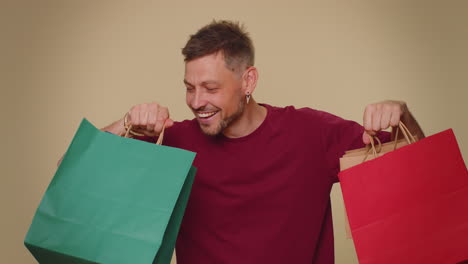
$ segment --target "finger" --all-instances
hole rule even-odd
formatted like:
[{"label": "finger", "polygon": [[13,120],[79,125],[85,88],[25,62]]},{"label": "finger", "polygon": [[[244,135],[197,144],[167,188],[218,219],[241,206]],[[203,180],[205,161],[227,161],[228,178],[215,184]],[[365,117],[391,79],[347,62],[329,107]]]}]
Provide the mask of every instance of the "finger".
[{"label": "finger", "polygon": [[163,125],[164,125],[166,120],[169,118],[169,114],[167,108],[161,107],[159,112],[158,110],[158,116],[157,121],[155,127],[155,132],[159,133],[162,131]]},{"label": "finger", "polygon": [[148,125],[149,113],[150,112],[146,111],[144,113],[144,117],[143,121],[144,120],[142,124],[141,123],[141,128],[146,130]]},{"label": "finger", "polygon": [[154,131],[157,120],[158,106],[157,104],[152,104],[149,106],[148,115],[148,119],[147,128],[145,128],[149,131]]},{"label": "finger", "polygon": [[368,105],[365,109],[363,119],[363,123],[365,130],[369,131],[372,130],[372,115],[373,107],[370,105]]},{"label": "finger", "polygon": [[169,128],[173,126],[174,125],[174,121],[172,119],[168,118],[169,119],[166,119],[164,126],[167,128]]},{"label": "finger", "polygon": [[149,131],[145,129],[147,128],[140,128],[136,127],[138,128],[132,128],[132,131],[138,133],[142,134],[146,136],[153,137],[157,135],[154,131]]},{"label": "finger", "polygon": [[395,127],[399,125],[399,120],[400,122],[402,112],[400,108],[399,107],[393,111],[390,119],[390,125],[393,127]]},{"label": "finger", "polygon": [[370,137],[369,135],[365,130],[362,135],[362,138],[363,142],[365,145],[370,144]]},{"label": "finger", "polygon": [[381,110],[380,110],[377,106],[375,110],[372,114],[372,130],[375,131],[379,131],[380,129],[380,124],[382,116]]},{"label": "finger", "polygon": [[380,128],[379,130],[386,129],[390,126],[390,120],[392,113],[392,112],[391,108],[387,107],[385,107],[383,112],[382,113],[381,117]]},{"label": "finger", "polygon": [[129,125],[135,126],[134,125],[139,123],[139,115],[138,113],[139,111],[137,107],[133,107],[130,111],[128,116],[127,123]]},{"label": "finger", "polygon": [[148,116],[147,104],[142,104],[140,109],[139,116],[139,120],[140,122],[136,125],[140,128],[144,128],[143,129],[146,127]]},{"label": "finger", "polygon": [[372,137],[376,135],[376,132],[375,132],[371,130],[372,131],[364,131],[363,134],[363,141],[365,144],[369,144],[371,140],[371,136]]}]

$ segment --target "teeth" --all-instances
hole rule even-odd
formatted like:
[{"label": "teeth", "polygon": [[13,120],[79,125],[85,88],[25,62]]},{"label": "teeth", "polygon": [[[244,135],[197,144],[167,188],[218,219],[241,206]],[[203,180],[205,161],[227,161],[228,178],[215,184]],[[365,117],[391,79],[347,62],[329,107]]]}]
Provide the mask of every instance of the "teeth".
[{"label": "teeth", "polygon": [[204,113],[200,112],[199,111],[198,116],[202,118],[206,118],[212,116],[217,113],[216,111],[214,112],[202,112]]}]

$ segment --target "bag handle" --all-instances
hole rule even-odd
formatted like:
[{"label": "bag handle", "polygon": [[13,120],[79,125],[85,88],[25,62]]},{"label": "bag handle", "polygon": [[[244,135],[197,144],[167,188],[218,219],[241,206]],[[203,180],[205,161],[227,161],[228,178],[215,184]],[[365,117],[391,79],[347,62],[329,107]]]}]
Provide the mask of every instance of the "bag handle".
[{"label": "bag handle", "polygon": [[[165,126],[163,126],[161,133],[160,133],[156,142],[157,145],[162,145],[163,140],[164,136]],[[124,135],[125,138],[128,138],[130,134],[130,132],[132,128],[132,124],[128,124],[128,127],[126,127],[126,131]]]},{"label": "bag handle", "polygon": [[[399,125],[397,126],[395,135],[394,144],[393,150],[395,150],[397,146],[398,138],[398,134],[401,129],[401,131],[408,144],[411,144],[416,142],[417,141],[403,122],[399,121]],[[382,144],[379,138],[375,136],[370,136],[370,144],[371,146],[367,152],[362,162],[366,161],[369,155],[371,150],[374,157],[375,158],[377,158],[377,154],[380,153],[380,152],[382,148]],[[379,149],[378,150],[376,149],[374,139],[378,142]]]},{"label": "bag handle", "polygon": [[408,144],[411,144],[416,142],[417,141],[416,139],[411,133],[404,123],[400,121],[399,124],[399,125],[396,130],[394,144],[394,151],[396,148],[398,137],[398,133],[400,129],[402,133]]}]

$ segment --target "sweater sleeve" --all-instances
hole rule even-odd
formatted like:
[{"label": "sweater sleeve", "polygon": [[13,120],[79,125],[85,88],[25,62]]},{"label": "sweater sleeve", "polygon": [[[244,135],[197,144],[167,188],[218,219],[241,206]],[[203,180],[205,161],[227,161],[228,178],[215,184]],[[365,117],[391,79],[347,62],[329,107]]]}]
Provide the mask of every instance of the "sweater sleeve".
[{"label": "sweater sleeve", "polygon": [[[323,150],[325,154],[325,158],[329,168],[330,174],[334,182],[338,182],[338,174],[340,170],[339,159],[344,155],[345,151],[361,148],[365,146],[362,140],[362,135],[365,128],[356,122],[344,119],[325,112],[320,112],[321,120],[321,138]],[[390,133],[388,132],[382,131],[377,134],[382,143],[390,141]]]}]

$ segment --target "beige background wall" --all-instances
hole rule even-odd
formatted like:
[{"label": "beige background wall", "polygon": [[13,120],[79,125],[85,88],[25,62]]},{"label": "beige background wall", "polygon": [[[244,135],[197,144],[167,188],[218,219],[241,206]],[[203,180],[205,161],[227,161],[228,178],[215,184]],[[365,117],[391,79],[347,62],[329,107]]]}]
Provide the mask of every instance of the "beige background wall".
[{"label": "beige background wall", "polygon": [[[255,42],[260,80],[254,96],[258,101],[280,106],[291,105],[318,108],[361,122],[363,109],[366,104],[386,99],[404,99],[428,135],[450,128],[454,129],[465,158],[468,154],[468,86],[468,5],[466,1],[340,1],[232,1],[81,1],[45,0],[1,2],[0,11],[1,126],[2,154],[0,263],[35,263],[21,244],[38,203],[56,169],[56,162],[68,145],[82,117],[87,117],[99,127],[119,118],[134,104],[156,100],[170,107],[172,115],[177,121],[192,117],[184,103],[183,66],[180,50],[189,35],[214,18],[234,19],[245,23]],[[351,240],[344,239],[343,212],[338,184],[332,193],[336,234],[336,264],[357,263]]]}]

